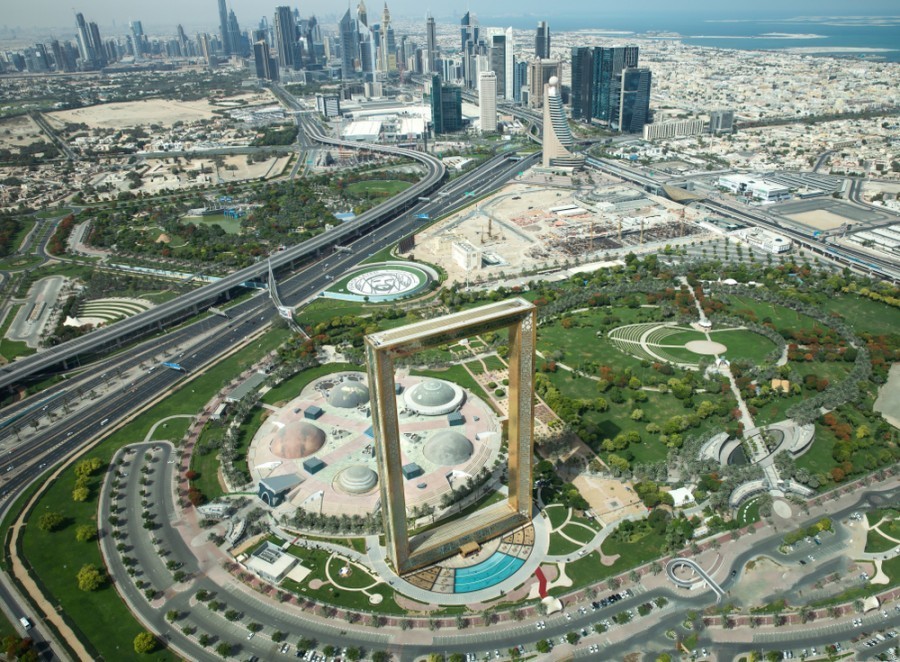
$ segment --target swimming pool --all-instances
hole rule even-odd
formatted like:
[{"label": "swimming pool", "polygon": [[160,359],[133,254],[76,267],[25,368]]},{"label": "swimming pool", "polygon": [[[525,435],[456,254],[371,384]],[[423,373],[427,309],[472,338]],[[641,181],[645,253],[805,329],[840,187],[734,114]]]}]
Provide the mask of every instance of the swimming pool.
[{"label": "swimming pool", "polygon": [[455,572],[454,591],[458,593],[462,593],[475,591],[493,586],[501,582],[511,576],[523,566],[524,560],[498,551],[482,562],[473,566],[462,568],[457,568]]}]

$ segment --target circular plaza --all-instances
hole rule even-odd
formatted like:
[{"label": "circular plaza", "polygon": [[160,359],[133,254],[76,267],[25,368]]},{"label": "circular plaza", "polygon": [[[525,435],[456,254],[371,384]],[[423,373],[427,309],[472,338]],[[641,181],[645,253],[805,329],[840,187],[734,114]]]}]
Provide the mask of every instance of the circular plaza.
[{"label": "circular plaza", "polygon": [[386,302],[414,296],[425,291],[435,282],[439,281],[439,274],[429,266],[409,262],[393,261],[381,263],[364,265],[350,271],[348,275],[338,280],[324,292],[324,296],[342,300],[376,302]]},{"label": "circular plaza", "polygon": [[[372,426],[370,396],[365,373],[341,372],[322,377],[308,384],[298,396],[268,416],[252,440],[248,454],[248,466],[255,482],[281,486],[284,492],[274,504],[280,512],[291,513],[296,507],[327,515],[365,516],[378,511],[380,498],[378,467]],[[441,380],[398,374],[396,395],[401,437],[401,456],[405,478],[405,496],[408,508],[438,505],[445,494],[493,463],[500,453],[501,423],[487,403],[457,385]]]}]

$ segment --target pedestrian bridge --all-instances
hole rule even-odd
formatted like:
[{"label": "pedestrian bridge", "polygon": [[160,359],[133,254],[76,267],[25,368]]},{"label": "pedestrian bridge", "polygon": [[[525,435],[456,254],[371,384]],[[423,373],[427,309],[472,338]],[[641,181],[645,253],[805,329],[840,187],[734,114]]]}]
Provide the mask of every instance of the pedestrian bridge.
[{"label": "pedestrian bridge", "polygon": [[[725,591],[718,585],[702,567],[693,560],[688,558],[678,557],[668,562],[666,566],[666,572],[669,579],[677,586],[683,588],[693,589],[697,584],[696,576],[698,576],[717,594],[717,602],[720,602],[725,595]],[[689,579],[684,579],[675,575],[675,570],[680,567],[689,567],[693,572],[693,576]]]}]

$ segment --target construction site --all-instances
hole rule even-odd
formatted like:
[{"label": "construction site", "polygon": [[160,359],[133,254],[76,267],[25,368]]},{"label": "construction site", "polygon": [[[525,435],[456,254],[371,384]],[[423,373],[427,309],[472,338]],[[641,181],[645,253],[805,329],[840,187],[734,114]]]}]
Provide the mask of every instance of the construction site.
[{"label": "construction site", "polygon": [[715,227],[704,222],[699,211],[596,173],[587,172],[570,177],[526,173],[500,191],[431,226],[416,235],[414,248],[409,251],[417,258],[438,264],[446,270],[451,281],[461,282],[491,280],[502,275],[548,270],[576,263],[620,258],[629,252],[652,252],[718,234]]}]

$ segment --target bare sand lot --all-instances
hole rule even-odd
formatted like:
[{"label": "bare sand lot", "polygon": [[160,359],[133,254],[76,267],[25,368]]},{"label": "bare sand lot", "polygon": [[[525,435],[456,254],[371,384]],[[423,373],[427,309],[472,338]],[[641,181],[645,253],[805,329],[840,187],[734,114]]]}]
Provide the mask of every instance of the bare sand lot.
[{"label": "bare sand lot", "polygon": [[221,108],[211,104],[208,100],[185,102],[156,99],[151,100],[105,104],[70,110],[58,111],[45,114],[57,124],[74,123],[84,123],[90,127],[113,128],[131,127],[141,125],[157,124],[168,127],[178,121],[189,122],[212,118],[213,111]]},{"label": "bare sand lot", "polygon": [[44,134],[29,116],[21,116],[19,117],[11,118],[0,121],[0,148],[16,148],[38,142],[46,142]]},{"label": "bare sand lot", "polygon": [[846,223],[852,222],[852,219],[847,218],[838,214],[825,210],[814,210],[800,213],[787,215],[787,217],[802,224],[817,230],[830,230],[835,229]]}]

